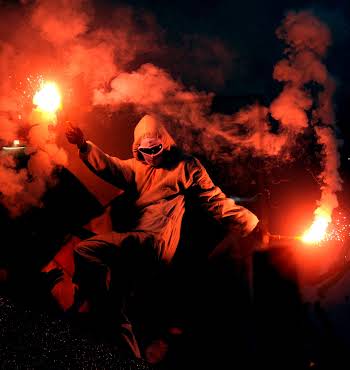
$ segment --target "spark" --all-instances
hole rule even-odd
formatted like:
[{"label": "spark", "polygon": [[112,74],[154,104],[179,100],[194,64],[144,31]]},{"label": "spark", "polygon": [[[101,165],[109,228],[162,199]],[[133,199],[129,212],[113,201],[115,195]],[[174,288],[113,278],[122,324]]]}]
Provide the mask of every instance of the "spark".
[{"label": "spark", "polygon": [[[13,87],[12,87],[16,94],[16,99],[18,106],[20,112],[25,112],[32,107],[32,98],[38,90],[44,83],[44,79],[42,75],[33,75],[29,74],[22,82],[22,80],[18,81],[15,76],[10,75],[9,78],[11,81],[12,79]],[[22,117],[17,117],[22,120]]]},{"label": "spark", "polygon": [[350,238],[350,225],[348,216],[343,212],[339,210],[332,218],[332,222],[328,224],[328,226],[322,238],[315,231],[316,237],[313,241],[304,240],[305,235],[308,233],[314,224],[313,224],[309,230],[305,232],[303,236],[300,238],[304,243],[309,244],[320,246],[324,245],[330,242],[336,242],[343,243]]},{"label": "spark", "polygon": [[335,216],[333,221],[329,229],[326,234],[325,241],[324,239],[325,242],[332,241],[344,242],[346,239],[350,237],[350,226],[347,215],[343,212],[339,211],[337,215]]}]

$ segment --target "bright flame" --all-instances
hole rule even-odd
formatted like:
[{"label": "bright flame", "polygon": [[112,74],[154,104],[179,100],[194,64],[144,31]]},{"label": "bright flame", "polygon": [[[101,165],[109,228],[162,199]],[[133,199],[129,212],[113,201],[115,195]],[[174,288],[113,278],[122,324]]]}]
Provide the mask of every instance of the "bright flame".
[{"label": "bright flame", "polygon": [[37,106],[39,110],[48,113],[55,113],[61,106],[61,97],[60,92],[56,84],[52,82],[45,82],[39,91],[34,95],[33,100],[33,104]]},{"label": "bright flame", "polygon": [[16,139],[13,141],[13,146],[19,146],[20,142],[20,140]]},{"label": "bright flame", "polygon": [[315,213],[315,218],[313,223],[309,229],[302,235],[301,240],[305,243],[312,244],[316,244],[320,242],[326,238],[326,235],[327,229],[331,221],[331,216],[327,213],[323,211],[319,210],[318,209]]}]

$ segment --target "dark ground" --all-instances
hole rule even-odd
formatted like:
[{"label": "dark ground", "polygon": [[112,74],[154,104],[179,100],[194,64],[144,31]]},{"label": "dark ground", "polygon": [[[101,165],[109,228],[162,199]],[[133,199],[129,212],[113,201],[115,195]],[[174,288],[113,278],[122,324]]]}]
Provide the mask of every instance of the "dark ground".
[{"label": "dark ground", "polygon": [[83,335],[66,320],[52,317],[47,314],[39,313],[18,305],[2,295],[0,299],[0,369],[100,369],[143,370],[152,369],[145,362],[126,357],[117,347],[111,345],[94,343],[88,337]]}]

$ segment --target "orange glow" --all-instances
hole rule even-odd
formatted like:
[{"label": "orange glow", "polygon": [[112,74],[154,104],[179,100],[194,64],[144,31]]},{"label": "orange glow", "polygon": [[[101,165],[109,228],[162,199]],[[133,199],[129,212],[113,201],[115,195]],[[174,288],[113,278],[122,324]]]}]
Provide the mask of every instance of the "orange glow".
[{"label": "orange glow", "polygon": [[46,113],[54,113],[61,108],[61,95],[59,90],[57,86],[54,82],[47,82],[42,85],[40,90],[34,95],[33,100],[33,104],[36,105],[39,110]]},{"label": "orange glow", "polygon": [[13,141],[13,146],[19,146],[20,144],[20,140],[16,139]]},{"label": "orange glow", "polygon": [[315,218],[313,223],[307,231],[302,235],[301,239],[304,243],[311,244],[316,244],[322,241],[326,238],[326,233],[329,225],[331,221],[331,216],[327,213],[326,212],[319,209],[315,211]]}]

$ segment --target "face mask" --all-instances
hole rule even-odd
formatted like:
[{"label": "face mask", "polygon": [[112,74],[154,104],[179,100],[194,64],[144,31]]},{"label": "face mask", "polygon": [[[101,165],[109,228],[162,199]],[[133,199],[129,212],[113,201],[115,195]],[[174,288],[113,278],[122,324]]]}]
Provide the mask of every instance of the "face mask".
[{"label": "face mask", "polygon": [[143,138],[138,149],[146,163],[154,167],[158,167],[161,163],[163,159],[163,146],[162,141],[158,138]]}]

